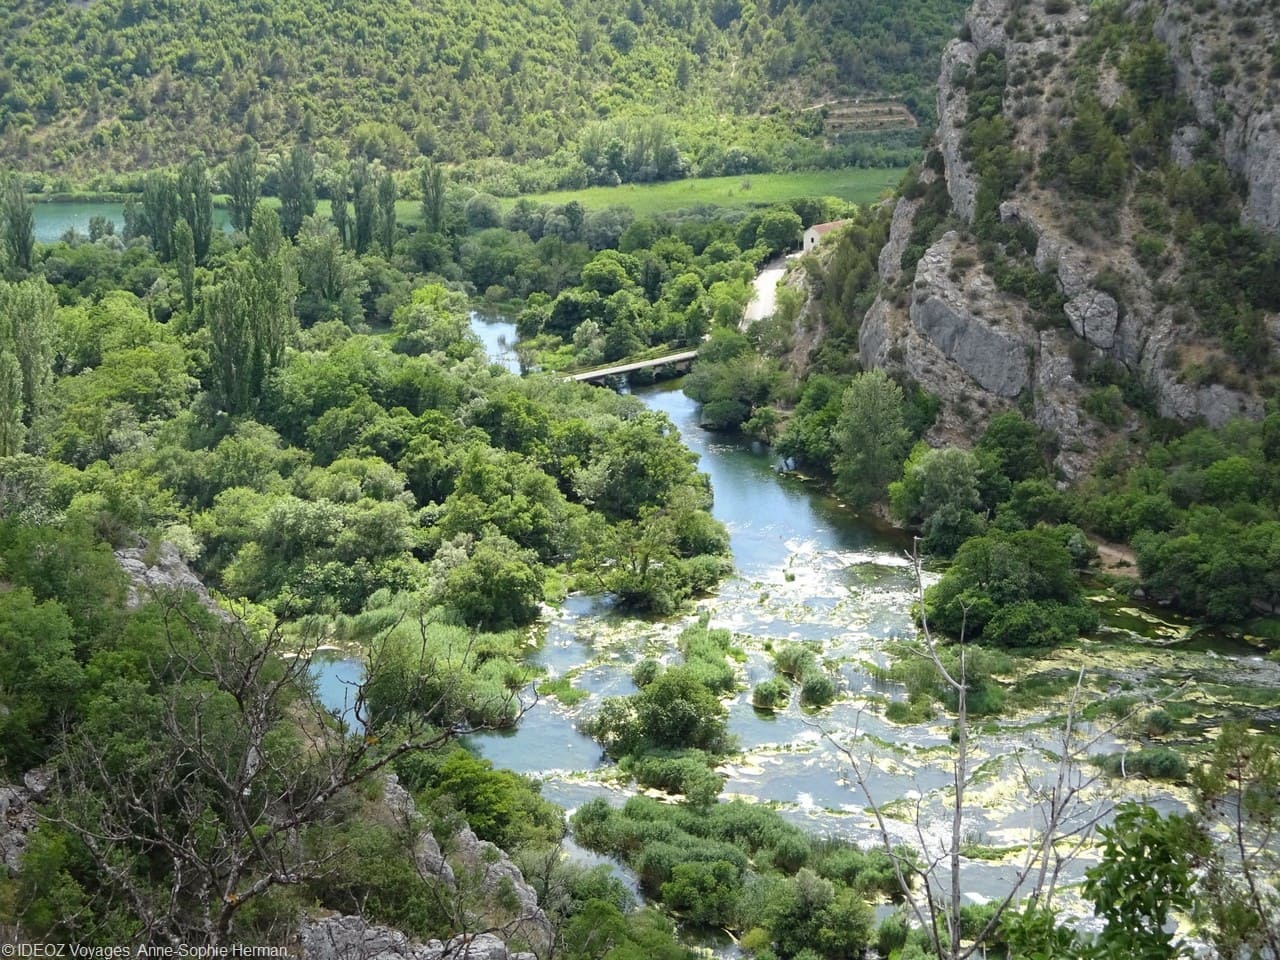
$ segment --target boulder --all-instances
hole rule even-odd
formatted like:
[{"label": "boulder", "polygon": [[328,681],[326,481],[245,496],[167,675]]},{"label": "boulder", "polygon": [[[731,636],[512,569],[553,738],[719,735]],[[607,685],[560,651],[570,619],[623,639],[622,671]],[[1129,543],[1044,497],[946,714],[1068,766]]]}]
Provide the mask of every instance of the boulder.
[{"label": "boulder", "polygon": [[1074,297],[1065,304],[1064,310],[1074,332],[1092,346],[1109,350],[1114,344],[1119,315],[1118,304],[1110,294],[1088,288]]},{"label": "boulder", "polygon": [[[446,955],[444,945],[436,939],[424,944],[414,942],[399,930],[369,923],[362,917],[342,915],[315,920],[305,919],[300,927],[301,955],[305,960],[442,960]],[[508,960],[504,947],[503,954],[493,960]]]}]

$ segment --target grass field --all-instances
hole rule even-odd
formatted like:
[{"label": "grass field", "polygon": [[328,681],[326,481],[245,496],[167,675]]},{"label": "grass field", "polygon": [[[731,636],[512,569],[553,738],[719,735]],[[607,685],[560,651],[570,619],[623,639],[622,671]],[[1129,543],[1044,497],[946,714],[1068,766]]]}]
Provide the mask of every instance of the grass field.
[{"label": "grass field", "polygon": [[[528,199],[547,204],[565,204],[576,200],[590,211],[611,206],[627,206],[639,214],[667,213],[704,204],[733,208],[768,205],[803,196],[833,196],[860,204],[874,201],[886,190],[897,186],[905,171],[901,168],[845,168],[847,169],[682,180],[650,184],[632,184],[529,195]],[[508,210],[515,200],[503,200],[503,208]]]}]

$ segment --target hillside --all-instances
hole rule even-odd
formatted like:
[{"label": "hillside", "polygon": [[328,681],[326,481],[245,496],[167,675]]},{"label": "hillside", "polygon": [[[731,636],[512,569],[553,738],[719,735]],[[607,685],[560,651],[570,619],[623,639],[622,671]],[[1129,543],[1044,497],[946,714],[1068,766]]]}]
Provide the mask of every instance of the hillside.
[{"label": "hillside", "polygon": [[519,3],[382,0],[359,4],[285,0],[250,5],[221,0],[103,0],[79,5],[23,1],[0,10],[0,163],[79,178],[173,163],[198,150],[213,160],[226,157],[245,134],[272,152],[302,139],[331,154],[363,154],[401,168],[422,154],[450,164],[487,157],[519,161],[548,157],[593,137],[606,146],[621,120],[662,116],[662,133],[679,152],[649,178],[692,170],[733,174],[798,163],[825,145],[821,111],[803,109],[839,96],[893,97],[889,129],[911,130],[912,115],[932,125],[932,84],[939,54],[964,8],[959,0],[746,3],[739,0],[649,3],[523,0]]},{"label": "hillside", "polygon": [[1275,105],[1280,94],[1280,12],[1267,4],[1154,3],[1087,7],[1073,0],[978,0],[960,35],[945,51],[938,92],[939,128],[928,161],[900,199],[877,267],[883,288],[857,328],[861,365],[901,372],[944,400],[937,436],[970,435],[998,411],[1019,407],[1057,440],[1057,467],[1068,477],[1081,478],[1102,452],[1150,418],[1220,427],[1235,415],[1258,419],[1275,391],[1280,331],[1280,116]]}]

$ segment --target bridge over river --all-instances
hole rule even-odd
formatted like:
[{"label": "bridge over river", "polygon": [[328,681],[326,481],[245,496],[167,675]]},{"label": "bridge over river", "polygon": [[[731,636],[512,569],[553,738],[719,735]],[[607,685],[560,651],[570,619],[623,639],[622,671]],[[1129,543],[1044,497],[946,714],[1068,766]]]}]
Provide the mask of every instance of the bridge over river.
[{"label": "bridge over river", "polygon": [[697,356],[697,350],[693,349],[647,359],[620,363],[611,366],[584,371],[567,375],[565,379],[580,382],[589,382],[602,381],[614,376],[622,375],[639,370],[671,365],[688,367]]}]

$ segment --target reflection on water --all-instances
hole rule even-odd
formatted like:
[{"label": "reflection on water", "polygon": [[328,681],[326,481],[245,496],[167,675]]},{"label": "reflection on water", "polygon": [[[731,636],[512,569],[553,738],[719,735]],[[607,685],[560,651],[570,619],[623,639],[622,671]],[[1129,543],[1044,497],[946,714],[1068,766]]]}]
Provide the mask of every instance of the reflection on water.
[{"label": "reflection on water", "polygon": [[510,372],[519,375],[522,371],[515,347],[517,336],[515,324],[502,315],[480,313],[473,310],[470,315],[471,329],[481,340],[490,362],[498,364]]},{"label": "reflection on water", "polygon": [[[38,243],[49,244],[58,242],[68,230],[73,230],[83,237],[88,237],[90,221],[94,216],[100,216],[113,223],[115,235],[122,236],[124,228],[124,206],[120,203],[85,201],[47,202],[34,204],[34,236]],[[230,229],[230,215],[228,210],[216,207],[213,212],[213,225],[215,230],[225,231]]]},{"label": "reflection on water", "polygon": [[354,713],[357,686],[364,680],[364,665],[361,660],[332,653],[321,652],[316,655],[310,668],[316,679],[316,691],[322,703],[333,713],[349,724],[357,722]]}]

